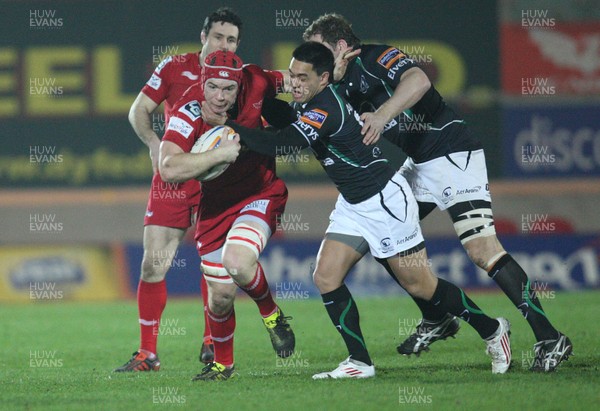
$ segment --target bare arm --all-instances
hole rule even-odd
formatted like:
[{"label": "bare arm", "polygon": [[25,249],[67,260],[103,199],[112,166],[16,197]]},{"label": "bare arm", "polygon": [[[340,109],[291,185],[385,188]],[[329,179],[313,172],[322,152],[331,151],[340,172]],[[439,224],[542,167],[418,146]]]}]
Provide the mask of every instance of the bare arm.
[{"label": "bare arm", "polygon": [[364,125],[361,132],[364,136],[363,142],[367,145],[377,141],[386,124],[405,110],[410,108],[416,104],[430,88],[431,84],[426,74],[419,67],[412,67],[401,75],[400,81],[393,94],[390,98],[373,113],[364,113],[361,115]]},{"label": "bare arm", "polygon": [[142,92],[140,92],[130,108],[128,118],[131,125],[137,135],[144,144],[149,148],[153,171],[154,175],[158,170],[158,164],[160,139],[152,128],[151,117],[152,112],[159,106],[156,103]]},{"label": "bare arm", "polygon": [[232,140],[222,141],[218,148],[202,153],[189,153],[185,152],[176,144],[170,141],[163,141],[160,145],[160,155],[159,168],[162,179],[167,182],[183,182],[194,178],[210,169],[214,166],[225,163],[233,163],[237,158],[240,149],[239,136]]}]

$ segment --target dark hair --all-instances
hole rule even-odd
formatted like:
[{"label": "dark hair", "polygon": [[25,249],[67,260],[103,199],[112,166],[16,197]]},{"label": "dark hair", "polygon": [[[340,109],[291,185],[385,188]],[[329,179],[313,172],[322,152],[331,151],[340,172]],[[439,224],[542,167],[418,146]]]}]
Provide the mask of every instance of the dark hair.
[{"label": "dark hair", "polygon": [[334,59],[333,54],[327,47],[320,43],[311,41],[302,44],[295,49],[293,53],[293,58],[299,61],[312,64],[313,68],[319,76],[320,75],[325,72],[329,72],[329,79],[331,83],[333,79]]},{"label": "dark hair", "polygon": [[306,42],[311,37],[315,35],[321,35],[324,41],[332,45],[334,45],[343,38],[350,47],[356,47],[360,45],[360,40],[354,33],[350,24],[342,15],[335,13],[329,13],[321,16],[311,23],[311,25],[307,28],[303,34],[303,38]]},{"label": "dark hair", "polygon": [[238,41],[241,39],[242,23],[241,19],[231,8],[227,7],[221,7],[207,17],[206,18],[203,25],[202,32],[207,36],[213,24],[218,22],[225,23],[230,23],[238,28]]}]

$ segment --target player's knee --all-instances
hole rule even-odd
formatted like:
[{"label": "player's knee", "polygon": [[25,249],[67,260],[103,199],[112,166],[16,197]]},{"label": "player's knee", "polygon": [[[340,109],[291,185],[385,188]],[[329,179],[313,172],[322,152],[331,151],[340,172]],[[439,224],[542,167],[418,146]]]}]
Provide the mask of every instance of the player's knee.
[{"label": "player's knee", "polygon": [[432,297],[436,287],[437,281],[435,276],[428,266],[416,266],[411,264],[411,265],[403,268],[399,268],[395,273],[398,280],[403,288],[412,296],[428,300]]},{"label": "player's knee", "polygon": [[160,257],[149,252],[145,252],[142,260],[141,269],[141,280],[147,282],[156,282],[161,281],[165,278],[168,267],[170,263],[167,259]]},{"label": "player's knee", "polygon": [[498,259],[505,252],[494,234],[489,236],[476,238],[463,244],[468,256],[472,262],[482,269],[487,270],[493,265],[494,261]]},{"label": "player's knee", "polygon": [[427,285],[426,281],[416,281],[414,282],[408,282],[403,284],[401,283],[403,287],[411,296],[427,300],[431,298],[433,294]]},{"label": "player's knee", "polygon": [[234,279],[238,276],[250,273],[257,260],[255,259],[253,254],[250,254],[243,249],[229,247],[223,254],[222,260],[223,262],[223,266]]},{"label": "player's knee", "polygon": [[[244,264],[250,264],[257,261],[266,244],[267,240],[266,236],[261,230],[243,222],[235,223],[228,233],[225,244],[223,259],[223,263],[230,266],[235,269]],[[228,260],[226,264],[226,259]]]},{"label": "player's knee", "polygon": [[333,291],[340,287],[342,284],[341,282],[337,281],[326,273],[320,270],[316,270],[313,274],[313,281],[315,285],[319,290],[321,294]]},{"label": "player's knee", "polygon": [[216,288],[218,289],[211,288],[209,295],[209,308],[211,312],[218,315],[222,315],[228,313],[231,309],[233,307],[235,295],[235,288]]}]

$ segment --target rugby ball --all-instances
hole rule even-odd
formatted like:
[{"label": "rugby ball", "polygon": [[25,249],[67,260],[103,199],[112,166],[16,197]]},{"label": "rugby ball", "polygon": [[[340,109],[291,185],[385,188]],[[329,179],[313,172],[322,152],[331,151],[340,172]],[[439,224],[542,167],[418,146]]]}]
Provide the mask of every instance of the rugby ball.
[{"label": "rugby ball", "polygon": [[[201,153],[209,151],[218,147],[222,140],[225,126],[216,126],[204,133],[195,143],[191,150],[191,153]],[[229,164],[220,164],[222,165],[217,165],[196,177],[197,180],[202,181],[209,181],[218,177],[228,168]],[[232,140],[236,134],[234,130],[229,127],[228,140]]]}]

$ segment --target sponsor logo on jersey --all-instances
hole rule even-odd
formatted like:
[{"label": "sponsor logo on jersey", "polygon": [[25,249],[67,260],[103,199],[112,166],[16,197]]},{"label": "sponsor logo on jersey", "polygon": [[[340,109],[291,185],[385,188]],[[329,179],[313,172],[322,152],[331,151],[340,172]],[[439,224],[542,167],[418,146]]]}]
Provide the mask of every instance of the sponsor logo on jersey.
[{"label": "sponsor logo on jersey", "polygon": [[172,130],[179,133],[187,139],[191,134],[194,128],[190,124],[183,120],[177,117],[171,117],[169,123],[167,130]]},{"label": "sponsor logo on jersey", "polygon": [[160,77],[155,74],[152,74],[151,78],[148,80],[146,84],[150,87],[156,90],[157,90],[160,88],[161,84],[162,81]]},{"label": "sponsor logo on jersey", "polygon": [[386,50],[378,57],[377,62],[385,68],[389,69],[396,61],[405,56],[401,51],[394,47],[391,47]]},{"label": "sponsor logo on jersey", "polygon": [[242,213],[250,211],[256,211],[265,214],[270,201],[271,200],[262,199],[260,200],[256,200],[246,205],[246,206],[239,212]]},{"label": "sponsor logo on jersey", "polygon": [[200,118],[201,114],[201,110],[199,102],[196,100],[189,102],[180,108],[178,111],[184,114],[193,121],[197,120],[196,119]]},{"label": "sponsor logo on jersey", "polygon": [[476,186],[471,188],[461,189],[457,190],[456,195],[473,194],[474,194],[480,191],[481,190],[481,186]]},{"label": "sponsor logo on jersey", "polygon": [[166,64],[172,61],[172,56],[170,56],[161,61],[161,63],[156,67],[155,72],[157,74],[159,74],[162,69],[166,66]]},{"label": "sponsor logo on jersey", "polygon": [[294,124],[299,131],[306,137],[310,140],[316,141],[319,136],[318,132],[309,124],[299,119],[299,120],[294,123]]},{"label": "sponsor logo on jersey", "polygon": [[193,81],[198,80],[199,76],[194,74],[189,71],[184,71],[180,74],[183,76],[187,77],[188,79],[193,80]]},{"label": "sponsor logo on jersey", "polygon": [[415,62],[413,61],[415,60],[408,58],[404,58],[395,65],[388,71],[387,75],[392,81],[395,77],[395,76],[400,68],[407,64]]},{"label": "sponsor logo on jersey", "polygon": [[360,92],[365,95],[369,88],[369,85],[363,75],[361,75],[360,86]]},{"label": "sponsor logo on jersey", "polygon": [[323,123],[328,116],[328,112],[318,109],[314,109],[304,113],[300,118],[300,120],[313,126],[320,129]]},{"label": "sponsor logo on jersey", "polygon": [[334,160],[328,157],[323,160],[322,161],[323,166],[326,167],[334,164]]},{"label": "sponsor logo on jersey", "polygon": [[219,76],[222,77],[228,78],[229,77],[229,73],[227,71],[223,70],[222,70],[220,71],[219,72]]},{"label": "sponsor logo on jersey", "polygon": [[389,130],[397,125],[398,125],[398,121],[396,119],[392,119],[391,121],[387,123],[384,127],[383,132],[385,132]]},{"label": "sponsor logo on jersey", "polygon": [[400,245],[410,241],[416,238],[419,232],[419,228],[417,227],[413,232],[413,233],[408,236],[405,236],[405,237],[398,240],[397,241],[397,245]]},{"label": "sponsor logo on jersey", "polygon": [[449,187],[446,187],[442,192],[442,201],[444,204],[448,204],[449,202],[453,200],[454,197],[452,193],[452,189],[449,185]]},{"label": "sponsor logo on jersey", "polygon": [[349,115],[351,115],[353,111],[353,107],[349,104],[351,103],[346,103],[346,108]]},{"label": "sponsor logo on jersey", "polygon": [[386,253],[391,252],[393,249],[392,242],[390,238],[388,236],[380,241],[380,248],[381,252]]}]

